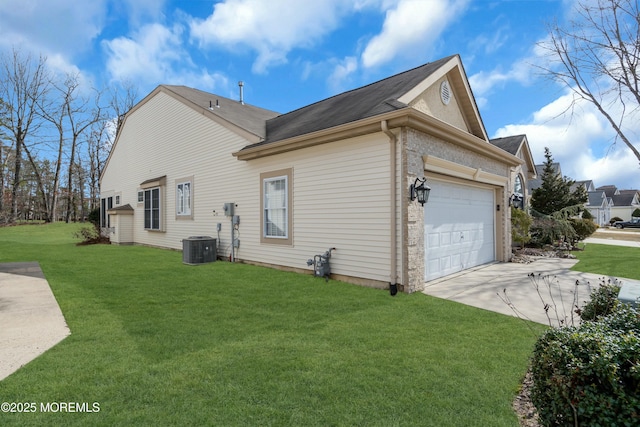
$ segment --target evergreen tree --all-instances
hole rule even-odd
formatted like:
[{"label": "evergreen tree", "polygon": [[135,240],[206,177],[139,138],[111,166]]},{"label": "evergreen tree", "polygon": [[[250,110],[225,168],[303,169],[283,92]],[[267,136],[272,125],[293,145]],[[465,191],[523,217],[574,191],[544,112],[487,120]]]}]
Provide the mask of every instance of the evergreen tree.
[{"label": "evergreen tree", "polygon": [[545,160],[542,176],[542,185],[533,191],[532,195],[531,206],[535,211],[542,214],[549,215],[569,207],[583,204],[587,202],[588,198],[585,188],[582,186],[572,189],[575,183],[575,181],[567,177],[562,177],[558,170],[554,165],[553,158],[549,149],[545,147]]}]

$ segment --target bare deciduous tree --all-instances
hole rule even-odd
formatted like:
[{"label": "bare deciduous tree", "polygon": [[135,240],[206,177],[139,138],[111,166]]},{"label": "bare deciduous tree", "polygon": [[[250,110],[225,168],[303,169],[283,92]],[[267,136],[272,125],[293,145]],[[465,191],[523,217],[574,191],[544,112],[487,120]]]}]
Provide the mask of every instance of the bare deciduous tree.
[{"label": "bare deciduous tree", "polygon": [[46,66],[46,58],[41,55],[37,61],[33,61],[31,55],[23,55],[18,49],[14,48],[10,55],[3,55],[0,59],[0,97],[6,104],[8,112],[5,125],[7,132],[14,142],[14,147],[13,184],[11,198],[11,210],[8,217],[9,222],[15,221],[18,215],[18,190],[21,180],[22,153],[25,142],[37,126],[37,102],[47,95],[49,84],[49,78]]},{"label": "bare deciduous tree", "polygon": [[[68,179],[68,187],[69,196],[67,202],[67,210],[65,220],[68,223],[75,205],[74,201],[73,180],[76,162],[76,152],[80,136],[95,123],[101,120],[102,110],[100,106],[100,96],[96,94],[95,101],[95,107],[90,111],[88,106],[89,102],[89,98],[79,98],[71,99],[66,103],[67,117],[69,122],[71,134],[71,142],[69,158]],[[77,86],[77,76],[70,81]]]},{"label": "bare deciduous tree", "polygon": [[99,179],[109,151],[110,139],[109,130],[112,123],[111,121],[104,119],[97,122],[91,127],[91,131],[87,134],[86,146],[87,150],[86,155],[87,157],[88,169],[89,204],[89,211],[99,207]]},{"label": "bare deciduous tree", "polygon": [[116,136],[119,134],[125,115],[135,104],[138,97],[137,89],[131,82],[126,82],[122,84],[122,92],[117,87],[111,91],[111,99],[109,105],[116,117]]},{"label": "bare deciduous tree", "polygon": [[627,127],[628,122],[637,120],[636,114],[640,111],[640,33],[640,10],[637,0],[582,0],[577,3],[575,18],[564,28],[556,23],[549,26],[550,38],[539,45],[550,54],[552,64],[544,69],[551,77],[569,87],[576,96],[574,100],[582,99],[592,103],[613,128],[616,134],[640,161],[640,153],[634,145]]}]

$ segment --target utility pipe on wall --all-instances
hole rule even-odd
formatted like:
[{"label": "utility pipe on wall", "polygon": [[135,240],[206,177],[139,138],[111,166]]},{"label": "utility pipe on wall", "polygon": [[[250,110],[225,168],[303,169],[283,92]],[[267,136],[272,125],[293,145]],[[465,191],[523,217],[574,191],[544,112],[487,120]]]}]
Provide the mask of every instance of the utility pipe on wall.
[{"label": "utility pipe on wall", "polygon": [[397,223],[396,219],[397,197],[396,172],[396,155],[397,137],[388,127],[387,120],[381,120],[381,130],[389,137],[390,147],[390,222],[390,255],[391,259],[390,272],[390,294],[394,296],[397,292],[397,282],[398,278],[397,269],[397,240],[396,236],[397,232],[396,227]]}]

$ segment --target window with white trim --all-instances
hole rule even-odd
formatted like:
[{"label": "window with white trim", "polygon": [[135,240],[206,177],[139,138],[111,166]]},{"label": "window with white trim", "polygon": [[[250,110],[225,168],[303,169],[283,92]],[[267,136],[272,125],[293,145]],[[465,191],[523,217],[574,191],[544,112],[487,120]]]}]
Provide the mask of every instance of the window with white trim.
[{"label": "window with white trim", "polygon": [[180,216],[191,216],[192,185],[190,181],[178,183],[176,187],[176,214]]},{"label": "window with white trim", "polygon": [[261,174],[261,243],[267,243],[292,245],[292,198],[293,194],[292,189],[292,169],[286,169]]},{"label": "window with white trim", "polygon": [[264,180],[264,237],[281,238],[288,238],[287,225],[288,198],[287,196],[287,176],[282,176]]}]

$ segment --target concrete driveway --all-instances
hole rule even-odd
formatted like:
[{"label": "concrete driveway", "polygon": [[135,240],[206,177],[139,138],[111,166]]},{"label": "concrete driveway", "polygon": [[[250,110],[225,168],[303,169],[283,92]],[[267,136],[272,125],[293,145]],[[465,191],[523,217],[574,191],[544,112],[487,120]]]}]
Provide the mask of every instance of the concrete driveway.
[{"label": "concrete driveway", "polygon": [[[587,300],[592,288],[597,287],[601,281],[611,279],[600,275],[570,271],[569,269],[576,264],[577,260],[541,257],[530,264],[508,263],[494,263],[482,266],[426,283],[423,293],[429,295],[504,314],[518,317],[547,325],[558,326],[560,320],[571,323],[573,308],[576,304],[582,306]],[[545,304],[549,304],[549,309],[545,311]],[[578,321],[576,314],[573,320]],[[528,276],[533,273],[533,277]]]},{"label": "concrete driveway", "polygon": [[[577,260],[540,257],[530,264],[508,263],[494,263],[464,271],[458,274],[425,283],[425,294],[508,315],[514,316],[552,326],[559,326],[559,321],[570,322],[575,304],[582,306],[588,300],[591,290],[601,283],[617,280],[620,285],[629,279],[607,277],[600,275],[571,271]],[[597,233],[592,237],[585,239],[586,244],[601,244],[634,247],[640,247],[640,242],[597,238]],[[549,309],[544,311],[547,303]],[[532,272],[534,277],[528,277]]]},{"label": "concrete driveway", "polygon": [[64,318],[56,300],[37,262],[31,263],[0,263],[0,380],[5,378],[61,341],[70,334]]}]

